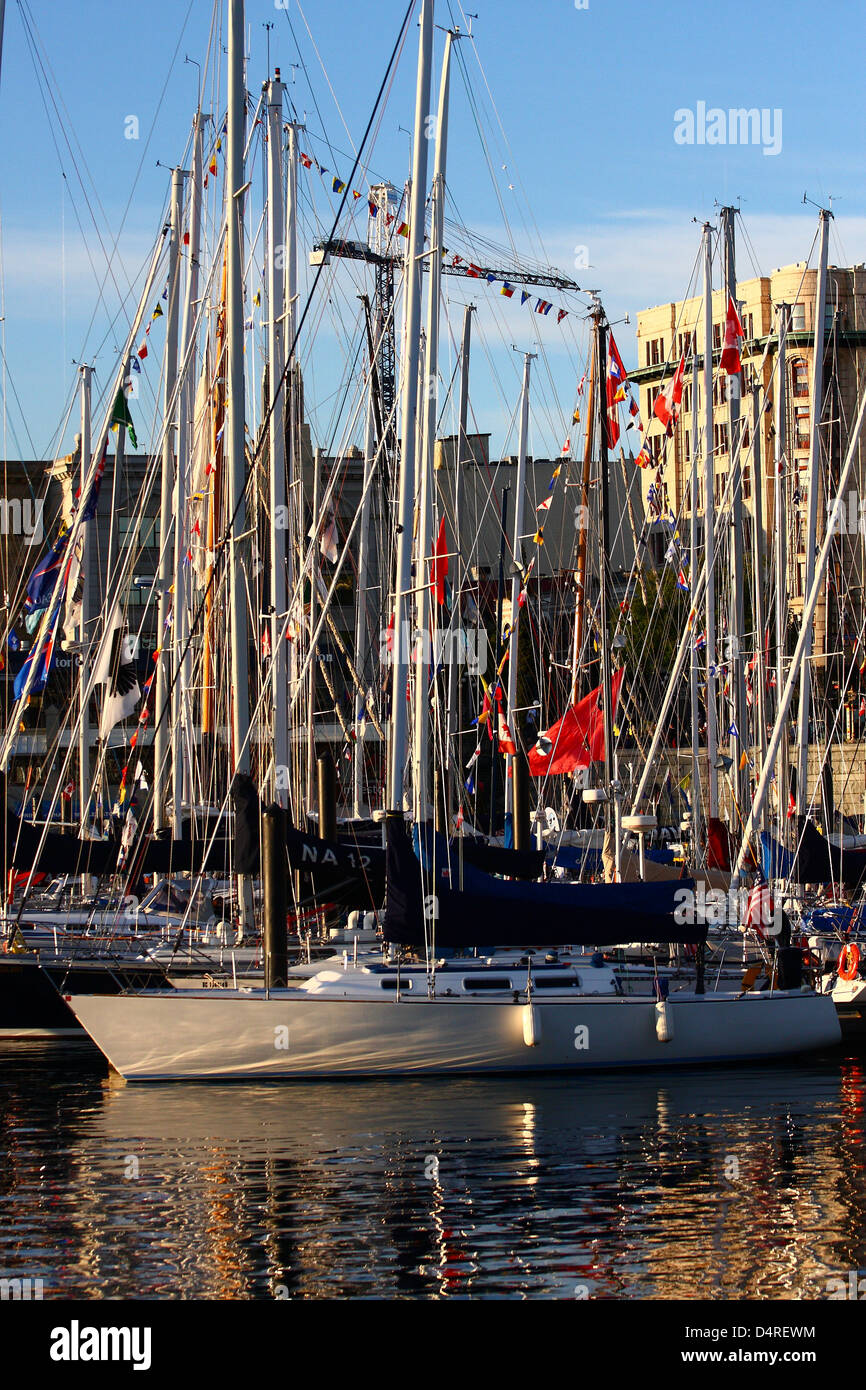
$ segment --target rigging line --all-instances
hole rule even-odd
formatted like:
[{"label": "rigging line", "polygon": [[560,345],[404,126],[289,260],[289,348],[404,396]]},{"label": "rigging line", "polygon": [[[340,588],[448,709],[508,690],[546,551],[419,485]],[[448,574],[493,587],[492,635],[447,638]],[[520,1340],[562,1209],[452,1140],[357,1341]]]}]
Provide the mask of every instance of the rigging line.
[{"label": "rigging line", "polygon": [[[168,680],[163,707],[153,725],[154,731],[167,716],[171,703],[173,692],[183,666],[183,660],[189,650],[205,610],[207,599],[213,587],[217,570],[214,566],[190,627],[183,649]],[[261,440],[252,452],[253,462],[259,456],[265,436],[265,431],[289,373],[298,338],[310,308],[323,268],[319,266],[287,354],[287,363],[278,386],[274,390],[269,408],[261,425]],[[402,45],[403,37],[414,7],[414,0],[410,0],[367,126],[364,133],[350,178],[354,177],[362,153],[373,125],[380,101],[390,74]],[[226,542],[232,534],[240,508],[245,504],[250,481],[253,473],[250,469],[233,512],[220,539],[219,548],[224,550]],[[334,231],[348,197],[349,187],[348,182],[334,224]],[[154,791],[151,787],[142,820],[144,821],[153,804]],[[309,653],[297,678],[299,690],[309,663]],[[329,601],[341,567],[337,566],[332,582]],[[317,638],[324,620],[320,617],[317,631],[310,639]],[[290,619],[290,607],[284,625],[287,630]],[[251,722],[245,745],[249,742],[252,726]],[[281,631],[280,640],[285,640],[285,633]],[[297,691],[291,707],[297,703]],[[370,480],[375,475],[371,469]],[[264,699],[264,687],[260,702]]]},{"label": "rigging line", "polygon": [[[119,299],[121,294],[113,269],[120,231],[110,254],[107,250],[101,234],[101,225],[108,221],[93,180],[83,155],[84,168],[94,191],[96,203],[101,215],[101,223],[95,216],[90,196],[79,167],[79,162],[67,131],[67,125],[77,146],[79,144],[52,72],[49,80],[50,64],[46,72],[47,57],[44,57],[36,38],[36,30],[31,15],[23,13],[28,0],[19,0],[31,57],[38,76],[41,69],[43,81],[40,85],[40,93],[64,180],[69,187],[47,103],[49,95],[57,118],[56,123],[60,130],[83,195],[106,265],[106,272],[101,281],[95,268],[70,188],[70,196],[98,288],[97,300],[87,331],[88,336],[95,319],[100,302],[104,302],[106,313],[110,309],[103,293],[109,276]],[[65,121],[61,114],[58,99],[65,115]],[[28,28],[33,23],[33,32]]]}]

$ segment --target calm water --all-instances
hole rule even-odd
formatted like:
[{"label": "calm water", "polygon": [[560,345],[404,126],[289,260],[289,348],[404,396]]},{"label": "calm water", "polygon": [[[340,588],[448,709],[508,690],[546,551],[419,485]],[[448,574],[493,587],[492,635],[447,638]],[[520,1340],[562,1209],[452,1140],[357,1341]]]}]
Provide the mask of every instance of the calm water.
[{"label": "calm water", "polygon": [[257,1086],[126,1086],[110,1077],[87,1044],[6,1045],[0,1049],[0,1277],[43,1278],[45,1297],[397,1297],[821,1298],[828,1278],[866,1267],[865,1058],[841,1055],[813,1063],[628,1077],[461,1080]]}]

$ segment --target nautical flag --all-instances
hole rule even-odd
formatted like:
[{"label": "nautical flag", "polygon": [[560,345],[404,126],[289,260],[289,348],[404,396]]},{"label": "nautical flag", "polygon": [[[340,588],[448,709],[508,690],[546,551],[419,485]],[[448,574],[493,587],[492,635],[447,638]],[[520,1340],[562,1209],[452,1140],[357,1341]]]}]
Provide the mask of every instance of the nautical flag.
[{"label": "nautical flag", "polygon": [[478,266],[473,263],[467,263],[467,275],[472,278],[480,278],[482,274],[482,270]]},{"label": "nautical flag", "polygon": [[371,218],[376,218],[378,214],[378,207],[372,200],[368,200],[368,211]]},{"label": "nautical flag", "polygon": [[580,413],[579,409],[575,409],[573,413],[573,418],[572,423],[576,424],[580,424]]},{"label": "nautical flag", "polygon": [[504,753],[512,756],[516,755],[517,750],[508,726],[500,710],[498,716],[498,737],[500,750]]},{"label": "nautical flag", "polygon": [[560,309],[557,315],[557,323],[561,323],[563,319],[567,316],[568,310]]},{"label": "nautical flag", "polygon": [[514,295],[514,287],[509,284],[509,282],[505,281],[500,290],[500,295],[510,298]]},{"label": "nautical flag", "polygon": [[408,238],[409,234],[409,225],[405,222],[401,222],[398,226],[396,230],[397,235]]},{"label": "nautical flag", "polygon": [[107,643],[93,675],[94,684],[102,684],[106,687],[100,722],[100,738],[106,738],[116,724],[129,717],[141,697],[141,692],[136,678],[134,662],[134,639],[124,633],[124,625],[119,602],[114,605],[111,620],[111,641]]},{"label": "nautical flag", "polygon": [[617,401],[623,398],[618,393],[624,390],[628,378],[614,339],[611,332],[608,342],[608,356],[606,390],[607,406],[607,431],[608,447],[613,449],[619,440],[620,432],[618,420]]},{"label": "nautical flag", "polygon": [[143,342],[141,346],[137,350],[137,357],[143,361],[148,356],[148,350],[146,342]]},{"label": "nautical flag", "polygon": [[152,313],[152,321],[158,318],[163,316],[163,310],[160,303],[157,303]]},{"label": "nautical flag", "polygon": [[313,161],[308,155],[302,152],[299,152],[299,157],[302,164],[305,168],[311,168]]},{"label": "nautical flag", "polygon": [[20,642],[13,628],[9,633],[8,640],[8,646],[11,651],[16,652],[20,649]]},{"label": "nautical flag", "polygon": [[25,612],[35,613],[43,611],[49,607],[57,579],[60,572],[69,531],[68,527],[62,526],[57,538],[48,553],[41,559],[32,572],[27,584],[24,606]]},{"label": "nautical flag", "polygon": [[536,507],[537,512],[545,513],[549,510],[552,500],[552,496],[548,496],[540,503]]},{"label": "nautical flag", "polygon": [[215,155],[213,155],[209,163],[208,170],[209,173],[215,175],[217,172],[217,161]]},{"label": "nautical flag", "polygon": [[431,568],[431,586],[435,592],[437,604],[443,607],[446,597],[446,584],[448,569],[447,542],[444,516],[440,521],[439,529],[433,552],[433,562]]},{"label": "nautical flag", "polygon": [[[82,521],[90,521],[95,517],[103,475],[106,467],[107,457],[108,439],[106,434],[101,457],[90,484],[82,514]],[[80,504],[81,487],[75,500]]]},{"label": "nautical flag", "polygon": [[525,305],[530,298],[530,294],[526,291],[521,291],[521,306]]},{"label": "nautical flag", "polygon": [[724,346],[720,361],[720,369],[730,375],[738,375],[741,369],[740,348],[743,338],[743,330],[733,298],[729,296],[725,327]]},{"label": "nautical flag", "polygon": [[677,419],[683,391],[683,381],[685,365],[685,359],[682,355],[672,380],[668,387],[658,395],[654,403],[653,412],[666,429]]},{"label": "nautical flag", "polygon": [[700,633],[695,638],[694,644],[695,650],[700,650],[706,646],[706,633]]},{"label": "nautical flag", "polygon": [[137,356],[132,356],[131,362],[132,370],[140,375],[141,370],[141,366],[138,360]]},{"label": "nautical flag", "polygon": [[[604,759],[604,724],[600,686],[566,711],[562,718],[540,735],[538,743],[529,752],[528,758],[530,775],[537,777],[553,773],[569,773]],[[623,673],[622,668],[614,674],[611,687],[612,699],[612,713],[616,710]]]},{"label": "nautical flag", "polygon": [[485,278],[489,284],[495,283],[497,278],[492,272],[488,272]]},{"label": "nautical flag", "polygon": [[544,315],[548,314],[552,307],[552,303],[538,298],[535,308],[535,312]]},{"label": "nautical flag", "polygon": [[332,191],[339,194],[343,192],[346,186],[337,176],[334,176],[332,180]]},{"label": "nautical flag", "polygon": [[687,591],[689,590],[689,581],[682,567],[679,568],[676,586],[678,590]]},{"label": "nautical flag", "polygon": [[112,411],[110,426],[115,431],[122,424],[126,429],[133,448],[137,448],[137,438],[124,392],[121,388],[117,394]]},{"label": "nautical flag", "polygon": [[732,722],[728,731],[728,735],[739,740],[740,736],[735,723]]},{"label": "nautical flag", "polygon": [[32,667],[35,672],[28,694],[40,694],[44,691],[53,663],[56,636],[61,610],[59,605],[50,630],[41,648],[35,647],[27,656],[13,683],[15,698],[20,699],[28,680]]},{"label": "nautical flag", "polygon": [[639,408],[637,402],[631,396],[629,406],[629,414],[633,417],[639,417]]},{"label": "nautical flag", "polygon": [[354,200],[358,200],[362,197],[361,192],[354,190],[353,189],[352,194]]}]

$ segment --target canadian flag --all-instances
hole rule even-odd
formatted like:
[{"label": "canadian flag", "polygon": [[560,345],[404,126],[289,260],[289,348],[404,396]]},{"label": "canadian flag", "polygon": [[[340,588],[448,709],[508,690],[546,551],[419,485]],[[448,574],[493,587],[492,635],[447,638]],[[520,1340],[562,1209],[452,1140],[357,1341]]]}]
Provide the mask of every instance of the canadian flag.
[{"label": "canadian flag", "polygon": [[676,421],[679,411],[679,406],[682,398],[685,363],[685,359],[682,355],[672,381],[664,392],[660,393],[654,402],[653,411],[655,415],[666,429],[672,421]]},{"label": "canadian flag", "polygon": [[744,336],[742,327],[733,298],[729,297],[725,326],[724,346],[720,361],[720,369],[730,375],[737,375],[741,372],[740,347]]},{"label": "canadian flag", "polygon": [[498,715],[498,735],[500,751],[506,754],[516,755],[516,747],[505,719],[500,711]]}]

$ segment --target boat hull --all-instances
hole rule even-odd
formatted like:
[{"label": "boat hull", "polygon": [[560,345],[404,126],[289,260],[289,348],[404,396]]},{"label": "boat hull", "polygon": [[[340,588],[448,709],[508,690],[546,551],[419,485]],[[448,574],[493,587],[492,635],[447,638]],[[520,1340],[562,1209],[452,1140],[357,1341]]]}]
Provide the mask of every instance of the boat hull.
[{"label": "boat hull", "polygon": [[115,1069],[128,1081],[330,1078],[592,1070],[711,1063],[789,1055],[836,1045],[840,1040],[839,1022],[831,999],[803,992],[756,995],[679,995],[667,1001],[667,1027],[660,1029],[655,1002],[633,997],[593,997],[535,1002],[516,1001],[469,998],[371,1001],[309,997],[294,992],[178,991],[113,997],[66,996],[76,1016]]}]

